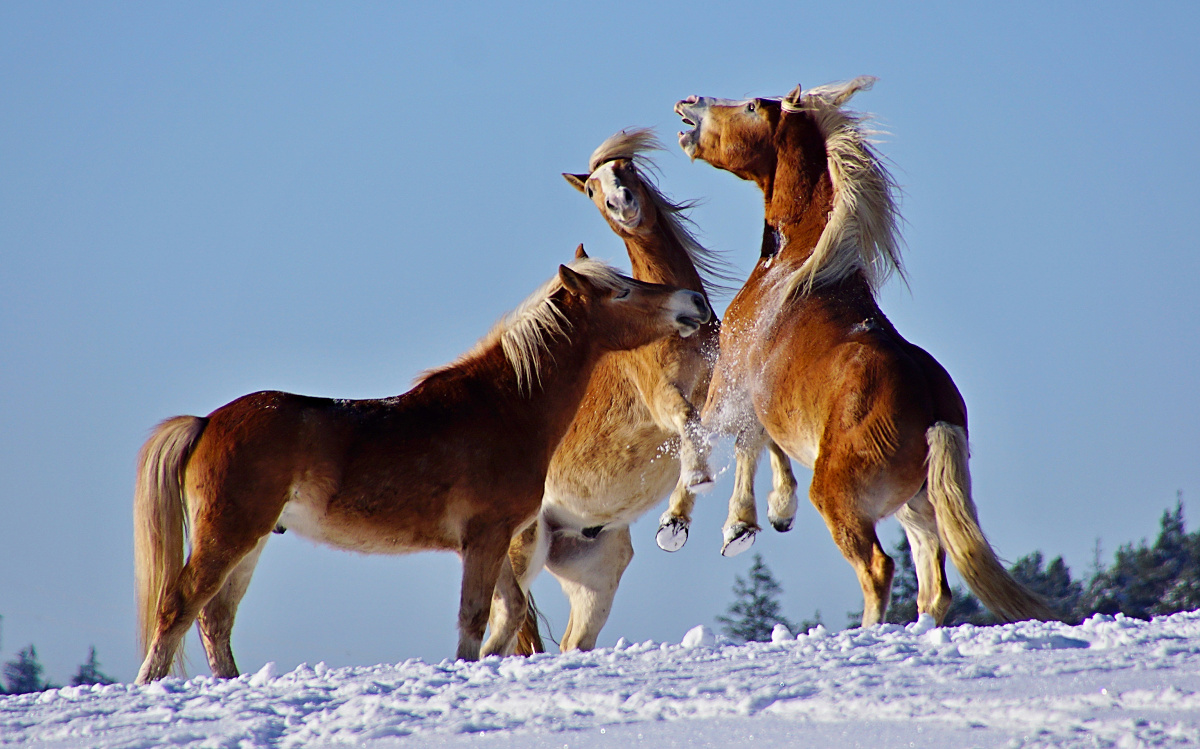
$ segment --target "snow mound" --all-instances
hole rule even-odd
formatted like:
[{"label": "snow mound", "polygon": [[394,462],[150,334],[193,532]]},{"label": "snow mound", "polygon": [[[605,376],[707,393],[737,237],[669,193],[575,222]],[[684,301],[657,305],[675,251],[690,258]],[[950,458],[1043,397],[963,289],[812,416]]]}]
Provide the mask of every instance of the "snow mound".
[{"label": "snow mound", "polygon": [[946,746],[1162,746],[1200,743],[1200,611],[1143,621],[1099,615],[1078,626],[1033,622],[987,627],[932,628],[927,621],[830,633],[820,626],[794,638],[774,637],[772,642],[732,645],[702,625],[688,632],[680,645],[646,642],[581,653],[431,664],[416,659],[393,665],[332,669],[304,664],[280,675],[273,663],[235,680],[169,678],[144,687],[125,685],[67,687],[36,694],[0,696],[0,746],[31,745],[66,749],[165,746],[179,747],[440,746],[528,747],[662,745],[848,746],[858,744]]}]

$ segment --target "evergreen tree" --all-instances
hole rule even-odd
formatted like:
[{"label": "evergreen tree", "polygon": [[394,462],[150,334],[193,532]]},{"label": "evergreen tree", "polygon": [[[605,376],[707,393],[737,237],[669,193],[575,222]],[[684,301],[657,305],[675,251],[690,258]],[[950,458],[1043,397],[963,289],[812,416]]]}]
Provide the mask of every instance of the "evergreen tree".
[{"label": "evergreen tree", "polygon": [[804,619],[797,625],[794,631],[797,634],[805,633],[818,626],[823,626],[822,615],[818,608],[811,619]]},{"label": "evergreen tree", "polygon": [[102,672],[99,667],[95,647],[91,646],[87,663],[81,664],[76,674],[71,681],[71,685],[75,686],[101,684],[99,685],[113,684],[115,680]]},{"label": "evergreen tree", "polygon": [[756,552],[747,580],[737,575],[733,589],[736,599],[728,608],[728,616],[720,616],[716,619],[723,624],[723,631],[731,637],[743,642],[758,641],[770,641],[773,628],[777,624],[782,624],[794,633],[797,629],[780,612],[778,597],[782,589],[763,561],[761,555]]},{"label": "evergreen tree", "polygon": [[1086,617],[1082,609],[1083,586],[1080,582],[1072,580],[1069,569],[1060,555],[1043,569],[1043,555],[1039,550],[1019,559],[1010,569],[1013,577],[1042,598],[1056,614],[1069,623],[1077,623]]},{"label": "evergreen tree", "polygon": [[43,667],[38,660],[35,648],[32,644],[18,652],[16,659],[5,664],[3,671],[8,693],[19,694],[42,691],[50,687],[50,684],[42,679]]},{"label": "evergreen tree", "polygon": [[1190,535],[1185,532],[1182,500],[1180,496],[1174,511],[1165,511],[1160,521],[1160,534],[1152,547],[1143,540],[1137,547],[1127,543],[1118,549],[1112,566],[1099,571],[1092,579],[1083,598],[1082,612],[1085,616],[1092,612],[1107,614],[1123,613],[1127,616],[1146,619],[1156,616],[1200,607],[1200,531]]}]

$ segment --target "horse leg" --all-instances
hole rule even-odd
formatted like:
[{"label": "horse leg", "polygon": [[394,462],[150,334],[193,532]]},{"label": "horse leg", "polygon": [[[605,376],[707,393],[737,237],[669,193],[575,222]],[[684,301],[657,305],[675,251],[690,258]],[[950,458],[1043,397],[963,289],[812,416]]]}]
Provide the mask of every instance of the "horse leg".
[{"label": "horse leg", "polygon": [[946,577],[945,566],[946,553],[940,542],[935,511],[928,498],[926,490],[922,490],[899,510],[896,516],[904,529],[908,539],[918,579],[918,613],[929,613],[940,626],[943,622],[951,604],[952,593]]},{"label": "horse leg", "polygon": [[[540,651],[540,636],[537,631],[537,623],[531,610],[532,600],[528,596],[530,585],[545,565],[549,544],[549,534],[539,513],[537,520],[528,527],[514,536],[509,547],[506,563],[501,572],[493,598],[488,628],[493,633],[484,649],[489,654],[511,655],[515,653],[529,655]],[[506,576],[510,572],[520,594],[519,599],[507,586]],[[492,638],[500,631],[506,632],[506,639],[502,642],[493,643]],[[525,613],[518,617],[517,608],[523,608]],[[526,599],[523,606],[518,605],[520,598]]]},{"label": "horse leg", "polygon": [[781,533],[792,529],[798,504],[796,494],[797,482],[791,467],[790,457],[773,440],[769,440],[767,444],[772,468],[773,488],[768,498],[768,519],[773,527]]},{"label": "horse leg", "polygon": [[[173,658],[189,628],[196,619],[202,609],[224,585],[229,572],[248,551],[228,548],[214,548],[214,541],[195,543],[192,553],[175,581],[164,596],[157,612],[157,625],[145,658],[135,682],[142,685],[168,675]],[[196,539],[215,538],[197,532],[192,535]]]},{"label": "horse leg", "polygon": [[[463,660],[478,660],[486,627],[490,616],[491,601],[503,568],[507,562],[506,553],[513,535],[512,528],[485,529],[468,536],[462,553],[463,573],[458,621],[459,637],[456,658]],[[505,591],[511,594],[511,588],[506,587]]]},{"label": "horse leg", "polygon": [[201,610],[198,621],[201,638],[212,674],[219,678],[234,678],[240,675],[231,650],[230,639],[237,608],[247,589],[254,570],[268,539],[264,536],[257,544],[230,572],[223,586]]},{"label": "horse leg", "polygon": [[634,554],[629,527],[626,526],[602,531],[594,541],[560,536],[552,543],[547,568],[558,580],[570,603],[570,616],[560,644],[561,651],[594,649],[599,634],[608,618],[620,580]]},{"label": "horse leg", "polygon": [[810,492],[810,499],[824,519],[836,545],[854,569],[864,596],[862,627],[874,625],[882,620],[889,600],[895,563],[884,551],[878,539],[875,528],[875,519],[868,517],[859,506],[857,493],[848,481],[839,479],[829,467],[829,462],[822,457],[818,459]]},{"label": "horse leg", "polygon": [[490,634],[480,651],[480,657],[495,655],[510,655],[518,633],[526,618],[528,611],[528,599],[515,576],[511,560],[506,556],[503,560],[493,593],[489,615]]},{"label": "horse leg", "polygon": [[754,486],[758,462],[764,447],[769,440],[761,425],[755,422],[754,426],[738,433],[735,443],[736,466],[733,493],[730,498],[727,519],[723,528],[723,545],[721,551],[723,556],[732,557],[745,551],[753,545],[755,534],[759,531]]},{"label": "horse leg", "polygon": [[659,420],[668,424],[679,436],[680,478],[670,497],[668,507],[661,517],[656,540],[661,549],[673,552],[681,548],[687,541],[696,492],[710,488],[714,480],[708,463],[709,443],[697,411],[673,383],[664,383],[658,390],[654,406],[659,413]]}]

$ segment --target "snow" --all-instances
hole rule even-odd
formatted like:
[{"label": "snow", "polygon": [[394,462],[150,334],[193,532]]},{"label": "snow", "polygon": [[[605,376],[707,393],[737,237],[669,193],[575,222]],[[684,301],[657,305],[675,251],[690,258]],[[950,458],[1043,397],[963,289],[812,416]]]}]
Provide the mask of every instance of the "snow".
[{"label": "snow", "polygon": [[41,693],[0,697],[0,744],[66,748],[363,746],[370,747],[506,747],[935,746],[1171,746],[1200,744],[1200,611],[1143,621],[1098,615],[1078,626],[1032,622],[990,627],[935,628],[930,620],[830,633],[822,626],[793,638],[774,633],[775,642],[733,645],[702,625],[688,632],[680,645],[649,641],[582,653],[432,664],[415,659],[392,665],[333,669],[305,664],[283,673],[273,664],[234,680],[168,678],[144,687],[125,685],[67,687]]}]

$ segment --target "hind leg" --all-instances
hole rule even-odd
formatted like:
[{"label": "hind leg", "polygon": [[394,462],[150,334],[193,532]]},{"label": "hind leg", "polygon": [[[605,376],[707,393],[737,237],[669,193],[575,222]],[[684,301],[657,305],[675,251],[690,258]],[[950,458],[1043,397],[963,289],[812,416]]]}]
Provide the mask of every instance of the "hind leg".
[{"label": "hind leg", "polygon": [[628,526],[603,531],[593,541],[572,536],[558,536],[552,542],[547,568],[558,580],[570,603],[570,617],[560,644],[561,651],[594,649],[599,634],[609,616],[619,582],[634,554]]},{"label": "hind leg", "polygon": [[904,529],[909,542],[918,579],[918,613],[929,613],[941,626],[951,603],[951,590],[946,577],[945,566],[945,551],[941,545],[934,508],[928,499],[926,490],[922,489],[919,493],[897,512],[896,516]]},{"label": "hind leg", "polygon": [[212,674],[219,678],[233,678],[240,675],[231,650],[230,639],[237,608],[249,585],[253,572],[267,541],[265,536],[230,572],[223,586],[201,610],[198,621],[200,633]]},{"label": "hind leg", "polygon": [[809,498],[821,514],[836,544],[857,575],[864,598],[862,626],[871,626],[881,621],[889,601],[895,562],[883,551],[875,530],[875,519],[868,516],[859,506],[858,493],[850,482],[827,468],[823,470],[822,459],[818,459]]},{"label": "hind leg", "polygon": [[139,685],[167,676],[176,653],[187,631],[199,615],[201,610],[222,588],[230,571],[250,549],[215,548],[212,541],[196,546],[177,579],[164,597],[157,614],[158,623],[136,680]]}]

